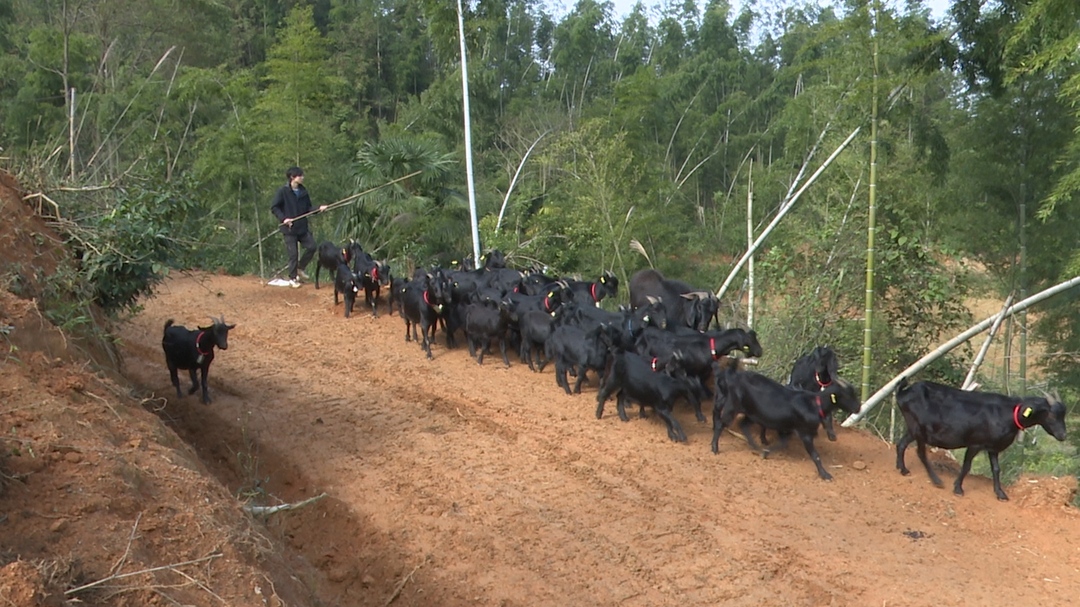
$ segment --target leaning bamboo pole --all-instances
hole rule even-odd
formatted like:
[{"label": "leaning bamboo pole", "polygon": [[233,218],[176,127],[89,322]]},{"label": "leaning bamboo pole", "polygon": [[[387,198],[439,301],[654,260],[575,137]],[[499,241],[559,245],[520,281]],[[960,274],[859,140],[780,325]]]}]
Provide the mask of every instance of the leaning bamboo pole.
[{"label": "leaning bamboo pole", "polygon": [[1004,312],[1010,307],[1014,299],[1014,294],[1010,293],[997,318],[992,325],[988,334],[981,348],[974,360],[962,386],[961,389],[966,390],[974,389],[974,385],[975,376],[984,359],[995,336],[1002,322],[1005,318]]},{"label": "leaning bamboo pole", "polygon": [[861,126],[856,128],[836,149],[808,179],[804,185],[783,204],[777,214],[738,261],[722,285],[716,292],[715,296],[719,299],[724,295],[739,271],[749,258],[754,254],[771,232],[799,198],[820,175],[850,143],[861,130]]},{"label": "leaning bamboo pole", "polygon": [[883,386],[873,395],[863,403],[859,412],[851,415],[843,423],[843,427],[849,427],[861,419],[895,389],[903,378],[911,376],[953,349],[989,327],[1001,316],[1010,316],[1026,309],[1032,305],[1067,290],[1080,284],[1080,276],[1076,276],[1071,279],[1037,293],[982,321],[936,349],[911,365]]},{"label": "leaning bamboo pole", "polygon": [[543,137],[547,135],[551,129],[543,133],[530,145],[517,167],[505,194],[497,219],[496,226],[494,230],[495,234],[499,233],[507,205],[511,194],[515,186],[526,161],[534,149]]}]

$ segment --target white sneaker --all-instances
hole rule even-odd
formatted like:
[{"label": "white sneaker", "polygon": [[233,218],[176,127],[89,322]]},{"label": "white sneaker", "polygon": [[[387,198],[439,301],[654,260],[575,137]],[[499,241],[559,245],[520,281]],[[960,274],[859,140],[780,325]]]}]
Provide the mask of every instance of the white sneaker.
[{"label": "white sneaker", "polygon": [[289,281],[289,286],[292,288],[299,288],[301,287],[301,283],[298,279],[293,279]]},{"label": "white sneaker", "polygon": [[308,276],[305,271],[301,270],[298,269],[297,274],[300,279],[305,281],[310,280],[309,274]]}]

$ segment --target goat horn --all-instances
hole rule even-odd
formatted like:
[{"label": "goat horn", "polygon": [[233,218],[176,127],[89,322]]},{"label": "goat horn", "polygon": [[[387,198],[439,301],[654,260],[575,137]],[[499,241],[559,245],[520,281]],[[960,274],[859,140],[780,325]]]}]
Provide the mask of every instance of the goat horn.
[{"label": "goat horn", "polygon": [[1060,398],[1056,390],[1052,394],[1040,389],[1039,391],[1052,407],[1055,403],[1061,403]]}]

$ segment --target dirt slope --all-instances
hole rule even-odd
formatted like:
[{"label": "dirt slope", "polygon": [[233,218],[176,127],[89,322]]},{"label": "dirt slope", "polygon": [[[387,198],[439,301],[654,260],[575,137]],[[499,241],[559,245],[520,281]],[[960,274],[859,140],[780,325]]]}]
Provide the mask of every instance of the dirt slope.
[{"label": "dirt slope", "polygon": [[[326,605],[383,605],[397,593],[394,605],[627,605],[935,605],[1070,605],[1080,596],[1080,516],[1066,505],[1076,480],[1027,479],[1008,489],[1013,501],[998,503],[986,478],[971,477],[963,499],[932,486],[910,452],[911,477],[895,472],[893,448],[867,433],[841,429],[838,443],[818,440],[820,453],[836,480],[823,483],[799,444],[764,461],[733,435],[723,435],[719,456],[708,451],[711,429],[680,412],[690,443],[672,444],[656,418],[621,423],[610,408],[602,420],[595,419],[595,385],[579,396],[564,396],[549,371],[537,375],[518,363],[506,370],[496,355],[478,367],[463,348],[448,351],[440,341],[429,362],[416,344],[404,342],[404,324],[397,316],[359,314],[344,320],[330,290],[266,288],[257,278],[198,274],[174,276],[145,305],[145,311],[121,329],[127,374],[149,395],[168,398],[162,414],[226,484],[267,504],[294,502],[325,492],[329,497],[302,510],[271,516],[268,531],[323,572],[302,582]],[[161,327],[168,317],[190,326],[222,313],[238,325],[211,369],[212,406],[199,405],[195,397],[174,398],[160,350]],[[957,465],[941,460],[948,481]]]}]

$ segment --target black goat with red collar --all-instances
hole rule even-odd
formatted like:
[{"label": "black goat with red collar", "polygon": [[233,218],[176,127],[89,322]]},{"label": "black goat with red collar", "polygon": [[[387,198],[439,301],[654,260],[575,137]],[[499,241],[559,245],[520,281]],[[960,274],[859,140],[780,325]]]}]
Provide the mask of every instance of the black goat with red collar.
[{"label": "black goat with red collar", "polygon": [[360,288],[364,291],[365,299],[365,304],[371,308],[373,317],[377,317],[377,307],[382,287],[389,286],[392,278],[389,265],[384,262],[376,260],[369,254],[361,251],[353,260],[352,269],[360,281]]},{"label": "black goat with red collar", "polygon": [[590,305],[599,306],[601,301],[606,298],[613,298],[618,294],[619,279],[609,271],[606,271],[595,281],[568,280],[565,285],[574,293],[574,301],[581,305]]},{"label": "black goat with red collar", "polygon": [[954,485],[954,494],[963,495],[962,482],[970,470],[973,458],[981,451],[987,452],[991,466],[994,490],[999,500],[1009,499],[1001,487],[998,454],[1011,445],[1021,430],[1040,426],[1060,442],[1066,439],[1065,417],[1066,409],[1059,399],[1034,397],[1021,398],[988,392],[967,391],[927,381],[917,382],[909,386],[906,378],[902,378],[896,389],[896,400],[907,426],[905,434],[897,444],[897,468],[904,475],[910,474],[904,462],[905,451],[911,442],[916,442],[918,455],[935,487],[942,487],[942,482],[927,461],[926,445],[948,449],[966,448],[963,464]]},{"label": "black goat with red collar", "polygon": [[[716,363],[737,350],[749,357],[760,357],[764,353],[755,332],[737,328],[720,331],[696,332],[689,329],[674,331],[670,325],[668,331],[652,327],[645,327],[636,341],[635,350],[647,358],[656,358],[660,367],[667,368],[677,356],[679,365],[688,375],[700,381],[699,395],[709,397],[707,386],[711,386]],[[695,411],[698,422],[707,421],[699,408]]]},{"label": "black goat with red collar", "polygon": [[[413,279],[405,285],[402,296],[402,315],[406,324],[405,341],[419,341],[428,359],[432,359],[431,346],[439,320],[451,304],[451,282],[442,269],[436,269],[432,272],[415,274]],[[417,338],[416,329],[419,325],[422,338]]]},{"label": "black goat with red collar", "polygon": [[223,317],[217,319],[209,326],[198,327],[198,330],[190,330],[182,326],[174,326],[174,319],[169,319],[164,326],[162,344],[172,383],[176,389],[178,398],[182,396],[179,383],[178,369],[189,370],[192,385],[188,393],[193,394],[199,389],[200,384],[196,376],[197,371],[201,371],[202,403],[210,404],[207,380],[209,367],[214,358],[214,348],[226,350],[228,346],[228,332],[236,326],[226,324]]},{"label": "black goat with red collar", "polygon": [[[831,385],[838,379],[838,358],[834,350],[827,346],[817,346],[809,353],[799,358],[794,364],[787,385],[797,389],[813,392],[819,392]],[[833,427],[832,408],[827,406],[822,409],[821,421],[829,440],[836,441],[836,435]]]},{"label": "black goat with red collar", "polygon": [[696,383],[680,372],[672,373],[657,370],[655,359],[648,359],[632,352],[611,348],[606,365],[606,370],[597,397],[596,418],[601,419],[606,401],[613,393],[617,396],[617,412],[622,421],[630,420],[625,411],[626,403],[637,402],[641,408],[641,416],[644,417],[644,406],[652,407],[666,424],[670,440],[686,443],[687,437],[673,413],[674,400],[685,397],[699,410]]},{"label": "black goat with red collar", "polygon": [[551,285],[543,292],[537,295],[528,295],[518,292],[510,292],[508,296],[513,304],[513,310],[516,314],[521,315],[531,310],[537,310],[553,315],[562,305],[574,301],[574,294],[563,281]]},{"label": "black goat with red collar", "polygon": [[[792,433],[798,435],[823,480],[832,480],[831,476],[824,468],[813,442],[821,423],[821,416],[826,403],[852,413],[859,411],[860,403],[852,385],[838,380],[821,392],[813,393],[785,386],[763,375],[729,368],[718,375],[716,396],[714,402],[712,452],[718,453],[718,441],[723,428],[732,425],[738,413],[744,414],[739,426],[752,450],[761,450],[749,431],[753,424],[778,431],[782,448]],[[764,448],[761,455],[766,456],[771,452]]]},{"label": "black goat with red collar", "polygon": [[320,269],[326,268],[331,278],[335,278],[339,264],[352,266],[355,259],[365,253],[360,244],[350,240],[344,247],[340,247],[329,241],[322,242],[318,248],[318,262],[315,269],[315,288],[319,289],[319,277]]}]

